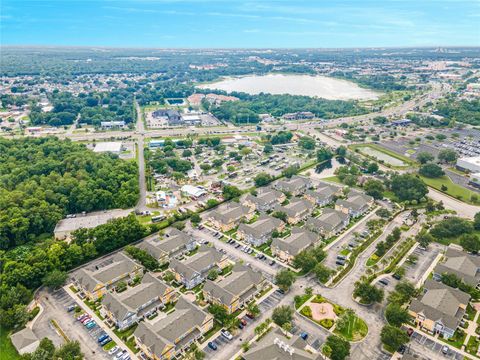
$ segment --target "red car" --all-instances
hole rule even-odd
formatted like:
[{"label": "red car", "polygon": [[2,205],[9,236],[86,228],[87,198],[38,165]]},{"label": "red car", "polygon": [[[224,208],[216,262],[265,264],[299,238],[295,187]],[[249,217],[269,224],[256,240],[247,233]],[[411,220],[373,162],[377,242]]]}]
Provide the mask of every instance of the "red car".
[{"label": "red car", "polygon": [[240,318],[240,322],[243,326],[247,326],[247,321],[246,320],[242,318],[241,320]]},{"label": "red car", "polygon": [[408,328],[407,333],[408,336],[411,336],[414,332],[415,331],[411,328]]},{"label": "red car", "polygon": [[92,317],[88,316],[86,317],[80,321],[82,324],[92,319],[90,318]]},{"label": "red car", "polygon": [[252,314],[248,313],[247,312],[246,316],[251,319],[254,319],[254,316]]}]

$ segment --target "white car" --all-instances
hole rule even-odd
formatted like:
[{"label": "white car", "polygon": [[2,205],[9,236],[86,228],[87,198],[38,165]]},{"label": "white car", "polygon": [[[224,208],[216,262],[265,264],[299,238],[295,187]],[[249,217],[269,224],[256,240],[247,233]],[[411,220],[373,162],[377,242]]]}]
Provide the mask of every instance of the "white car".
[{"label": "white car", "polygon": [[119,349],[119,346],[115,346],[107,352],[109,353],[107,354],[111,355],[115,354]]},{"label": "white car", "polygon": [[228,331],[226,330],[222,330],[221,333],[221,335],[225,338],[230,341],[230,340],[234,339],[233,338],[232,334]]},{"label": "white car", "polygon": [[118,352],[114,358],[116,360],[120,359],[125,353],[128,353],[125,350],[121,349],[122,350]]}]

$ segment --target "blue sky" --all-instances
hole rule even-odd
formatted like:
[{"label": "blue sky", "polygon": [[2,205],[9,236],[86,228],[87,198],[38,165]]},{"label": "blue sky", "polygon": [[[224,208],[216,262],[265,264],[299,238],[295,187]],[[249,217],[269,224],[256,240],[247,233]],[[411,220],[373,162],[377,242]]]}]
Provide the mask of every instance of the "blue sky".
[{"label": "blue sky", "polygon": [[197,48],[213,47],[217,48],[248,47],[327,47],[430,46],[480,45],[480,0],[361,0],[340,1],[332,0],[303,1],[271,0],[251,1],[229,0],[193,0],[189,1],[173,0],[49,0],[0,0],[0,41],[2,45],[64,45],[134,47],[182,47]]}]

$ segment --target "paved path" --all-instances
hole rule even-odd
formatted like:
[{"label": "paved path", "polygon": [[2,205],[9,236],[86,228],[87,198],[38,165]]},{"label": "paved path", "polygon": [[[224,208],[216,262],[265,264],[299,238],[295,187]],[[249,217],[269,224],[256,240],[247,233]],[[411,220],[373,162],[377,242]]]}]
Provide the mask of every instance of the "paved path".
[{"label": "paved path", "polygon": [[137,158],[139,170],[139,191],[140,193],[139,200],[135,208],[140,211],[144,211],[147,210],[146,201],[146,195],[147,189],[146,185],[145,170],[144,145],[144,135],[145,131],[144,127],[143,116],[141,109],[137,101],[135,101],[135,106],[137,114],[137,118],[136,127],[139,136],[137,136]]}]

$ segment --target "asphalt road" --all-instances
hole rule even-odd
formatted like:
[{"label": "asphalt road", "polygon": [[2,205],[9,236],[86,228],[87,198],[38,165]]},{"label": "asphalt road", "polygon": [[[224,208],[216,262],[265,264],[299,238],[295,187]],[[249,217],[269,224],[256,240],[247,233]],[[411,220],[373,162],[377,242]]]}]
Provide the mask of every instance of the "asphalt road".
[{"label": "asphalt road", "polygon": [[476,213],[480,212],[480,206],[471,205],[458,200],[446,195],[439,191],[431,188],[429,188],[428,196],[436,201],[442,201],[446,209],[450,209],[456,211],[457,215],[467,218],[473,219]]},{"label": "asphalt road", "polygon": [[143,116],[139,104],[135,100],[135,106],[137,113],[137,119],[136,128],[139,134],[137,138],[137,155],[139,171],[139,188],[140,196],[138,202],[136,206],[136,210],[143,211],[147,210],[146,203],[146,196],[147,191],[145,173],[144,143],[144,127]]}]

